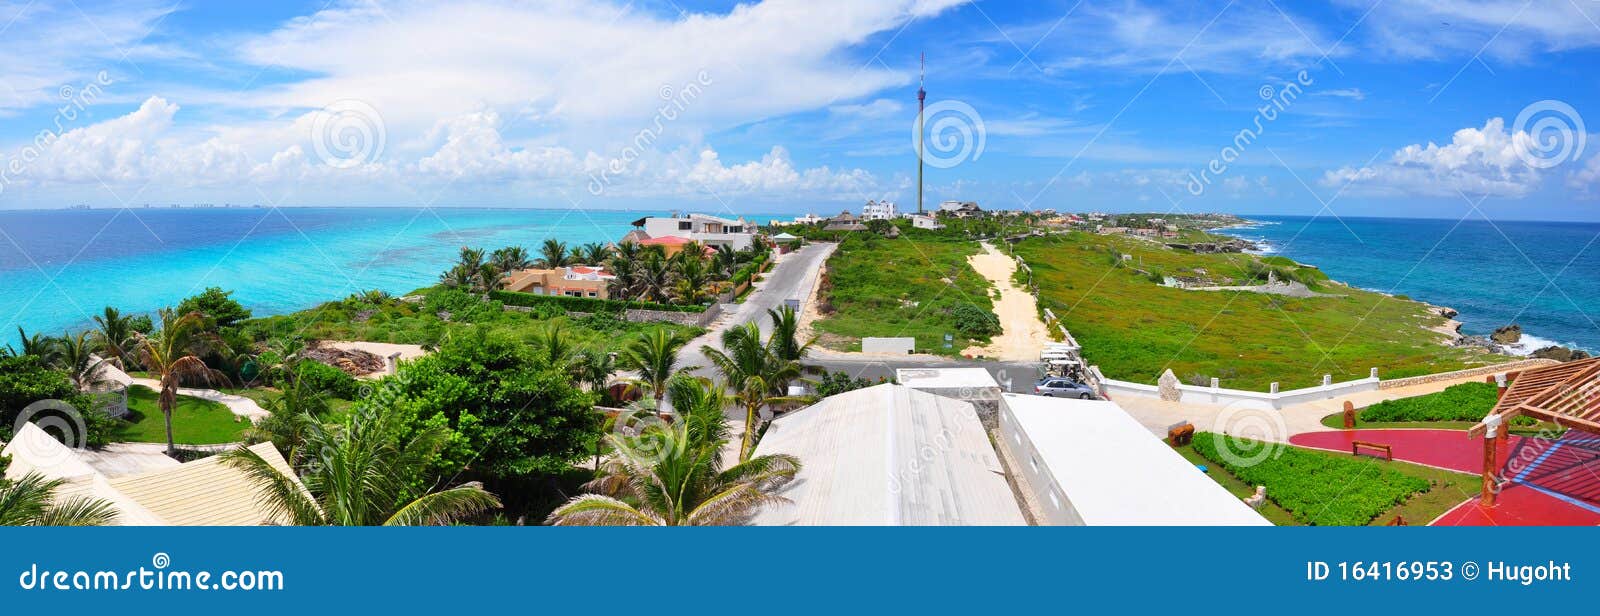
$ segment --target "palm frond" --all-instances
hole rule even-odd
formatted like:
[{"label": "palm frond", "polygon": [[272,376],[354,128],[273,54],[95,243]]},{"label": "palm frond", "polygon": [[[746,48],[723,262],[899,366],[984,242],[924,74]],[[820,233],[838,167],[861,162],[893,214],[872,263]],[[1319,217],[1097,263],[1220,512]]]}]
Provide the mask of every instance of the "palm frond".
[{"label": "palm frond", "polygon": [[492,494],[484,490],[479,482],[471,482],[450,489],[426,494],[408,503],[384,522],[384,526],[404,526],[445,525],[501,505],[500,500]]},{"label": "palm frond", "polygon": [[576,497],[550,514],[548,521],[551,525],[564,526],[660,526],[665,524],[659,516],[643,512],[620,500],[602,495],[589,494]]}]

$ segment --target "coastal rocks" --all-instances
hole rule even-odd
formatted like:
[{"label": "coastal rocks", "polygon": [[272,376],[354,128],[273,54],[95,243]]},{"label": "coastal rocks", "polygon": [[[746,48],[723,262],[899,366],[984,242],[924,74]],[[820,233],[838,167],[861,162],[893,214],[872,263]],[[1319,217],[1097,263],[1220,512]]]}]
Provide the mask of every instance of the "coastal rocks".
[{"label": "coastal rocks", "polygon": [[1552,345],[1534,351],[1529,357],[1539,359],[1552,359],[1563,362],[1590,358],[1589,353],[1581,350]]},{"label": "coastal rocks", "polygon": [[1522,334],[1521,326],[1516,324],[1513,324],[1498,328],[1490,335],[1490,339],[1494,342],[1500,344],[1514,344],[1520,341]]},{"label": "coastal rocks", "polygon": [[1432,306],[1431,309],[1438,315],[1447,319],[1453,319],[1460,314],[1458,311],[1452,308],[1439,306]]}]

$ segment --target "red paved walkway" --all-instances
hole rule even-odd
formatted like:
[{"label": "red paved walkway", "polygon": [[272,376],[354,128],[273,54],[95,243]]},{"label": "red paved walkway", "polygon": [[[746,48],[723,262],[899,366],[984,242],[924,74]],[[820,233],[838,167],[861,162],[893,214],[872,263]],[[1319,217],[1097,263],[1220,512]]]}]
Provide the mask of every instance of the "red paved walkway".
[{"label": "red paved walkway", "polygon": [[[1475,496],[1440,517],[1433,525],[1458,526],[1489,525],[1600,525],[1600,437],[1573,431],[1561,439],[1552,440],[1512,436],[1500,443],[1501,476],[1510,482],[1498,495],[1496,507],[1480,508]],[[1353,440],[1390,445],[1397,460],[1476,474],[1482,473],[1482,441],[1459,430],[1365,429],[1308,433],[1292,436],[1289,442],[1298,446],[1349,453]]]},{"label": "red paved walkway", "polygon": [[[1349,430],[1312,432],[1295,435],[1289,439],[1292,445],[1350,453],[1352,440],[1391,445],[1394,459],[1474,474],[1481,473],[1483,464],[1483,445],[1480,437],[1470,438],[1460,430],[1414,429],[1359,429]],[[1512,436],[1510,447],[1520,446],[1524,437]],[[1505,459],[1505,449],[1500,456]]]}]

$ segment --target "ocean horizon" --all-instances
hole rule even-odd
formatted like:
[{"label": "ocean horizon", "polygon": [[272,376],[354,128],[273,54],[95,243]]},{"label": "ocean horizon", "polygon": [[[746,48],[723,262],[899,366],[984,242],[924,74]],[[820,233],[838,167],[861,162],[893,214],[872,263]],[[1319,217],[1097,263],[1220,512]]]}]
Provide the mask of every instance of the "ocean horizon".
[{"label": "ocean horizon", "polygon": [[1600,236],[1600,223],[1517,220],[1469,220],[1369,217],[1251,216],[1243,217],[1256,223],[1218,231],[1224,234],[1260,242],[1263,254],[1276,254],[1319,267],[1333,279],[1368,290],[1397,295],[1458,310],[1463,334],[1486,335],[1503,325],[1517,324],[1523,329],[1522,355],[1550,344],[1594,352],[1600,349],[1600,325],[1587,307],[1600,304],[1600,254],[1590,249]]},{"label": "ocean horizon", "polygon": [[[465,245],[490,249],[519,244],[535,254],[545,238],[559,239],[572,247],[585,243],[615,241],[632,228],[630,223],[644,215],[666,215],[669,210],[605,210],[500,208],[321,207],[273,208],[236,207],[188,208],[145,208],[28,210],[0,210],[0,345],[17,343],[17,327],[51,336],[90,328],[104,306],[114,306],[126,313],[149,314],[213,285],[234,292],[234,297],[258,316],[290,313],[375,288],[399,295],[432,284]],[[764,222],[773,217],[745,214],[748,219]]]}]

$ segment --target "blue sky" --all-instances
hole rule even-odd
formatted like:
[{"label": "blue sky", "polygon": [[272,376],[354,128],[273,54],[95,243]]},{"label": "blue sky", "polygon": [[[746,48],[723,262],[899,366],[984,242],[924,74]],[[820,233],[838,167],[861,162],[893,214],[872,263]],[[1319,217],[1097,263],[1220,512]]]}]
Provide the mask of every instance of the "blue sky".
[{"label": "blue sky", "polygon": [[515,206],[567,208],[698,208],[749,212],[833,212],[878,197],[914,207],[917,56],[926,52],[929,106],[928,200],[963,199],[998,208],[1600,220],[1600,119],[1593,82],[1600,44],[1600,3],[1583,0],[1337,0],[1328,4],[1277,2],[963,2],[955,0],[704,2],[661,0],[630,2],[201,2],[0,1],[0,175],[0,208],[222,202],[284,205]]}]

